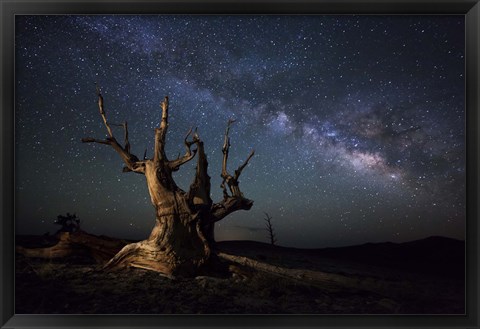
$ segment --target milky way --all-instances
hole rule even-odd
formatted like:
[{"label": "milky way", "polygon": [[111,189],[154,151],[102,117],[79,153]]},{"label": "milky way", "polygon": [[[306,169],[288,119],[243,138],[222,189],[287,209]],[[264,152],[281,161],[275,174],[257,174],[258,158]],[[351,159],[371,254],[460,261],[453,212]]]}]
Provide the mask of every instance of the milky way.
[{"label": "milky way", "polygon": [[[237,119],[232,128],[229,165],[233,170],[244,161],[253,148],[256,154],[242,174],[240,185],[244,194],[255,202],[251,211],[237,212],[216,225],[217,240],[244,239],[267,241],[267,232],[263,229],[265,213],[270,215],[280,245],[303,247],[320,247],[384,241],[405,241],[436,235],[463,239],[465,235],[465,177],[464,16],[164,16],[16,16],[16,232],[21,233],[53,233],[57,228],[52,223],[57,215],[75,211],[80,218],[83,229],[91,233],[138,239],[146,238],[154,223],[154,210],[150,203],[144,176],[122,172],[122,161],[112,149],[104,145],[82,144],[81,137],[105,138],[106,132],[96,105],[95,82],[102,88],[108,120],[114,123],[128,122],[133,153],[139,157],[153,153],[153,129],[159,124],[161,113],[159,104],[165,95],[170,96],[170,124],[166,151],[171,158],[183,151],[183,137],[190,127],[196,127],[206,146],[214,202],[221,199],[220,177],[223,133],[228,119]],[[186,190],[193,179],[193,160],[174,175],[180,186]],[[122,136],[122,127],[115,134]]]}]

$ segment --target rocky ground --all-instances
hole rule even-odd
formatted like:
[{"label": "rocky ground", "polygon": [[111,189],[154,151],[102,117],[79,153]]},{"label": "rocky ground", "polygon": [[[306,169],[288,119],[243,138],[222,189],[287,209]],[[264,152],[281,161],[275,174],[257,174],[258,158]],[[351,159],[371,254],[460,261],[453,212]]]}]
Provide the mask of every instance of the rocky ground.
[{"label": "rocky ground", "polygon": [[[26,257],[20,254],[16,255],[15,305],[17,314],[248,314],[463,314],[465,295],[464,264],[457,259],[463,260],[461,253],[463,242],[449,239],[437,239],[410,251],[411,245],[398,248],[393,244],[368,245],[346,248],[311,250],[277,247],[261,243],[245,241],[220,242],[218,248],[221,261],[231,271],[217,275],[205,275],[189,279],[170,279],[153,272],[137,269],[115,272],[104,272],[86,255],[54,260]],[[421,256],[430,249],[438,251],[443,246],[451,252],[440,263],[436,257]],[[17,242],[30,247],[36,245],[32,238],[18,237]],[[407,256],[413,251],[417,258]]]}]

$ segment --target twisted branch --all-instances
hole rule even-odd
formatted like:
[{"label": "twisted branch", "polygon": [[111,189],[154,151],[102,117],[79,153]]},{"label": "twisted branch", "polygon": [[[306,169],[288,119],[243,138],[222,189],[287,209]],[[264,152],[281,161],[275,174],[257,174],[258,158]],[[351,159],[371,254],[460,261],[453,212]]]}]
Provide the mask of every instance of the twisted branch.
[{"label": "twisted branch", "polygon": [[252,150],[244,163],[237,168],[234,173],[234,176],[230,175],[227,170],[227,166],[229,151],[230,146],[231,146],[230,142],[229,133],[231,125],[235,122],[235,120],[229,119],[227,123],[227,127],[225,133],[223,148],[222,147],[223,157],[221,177],[224,179],[221,184],[221,188],[223,189],[224,200],[229,197],[226,187],[227,184],[233,197],[237,197],[242,198],[243,196],[239,188],[239,184],[238,180],[243,170],[248,164],[250,160],[254,155],[254,151]]},{"label": "twisted branch", "polygon": [[98,104],[99,110],[103,120],[105,126],[110,137],[111,138],[113,138],[113,134],[111,129],[107,121],[106,116],[104,109],[104,101],[102,96],[100,92],[100,89],[96,83],[96,91],[98,98]]},{"label": "twisted branch", "polygon": [[128,124],[126,120],[124,123],[120,124],[112,124],[110,125],[116,126],[120,126],[124,128],[124,140],[125,146],[124,148],[127,153],[130,153],[130,145],[128,137],[129,137],[128,128]]},{"label": "twisted branch", "polygon": [[192,145],[198,143],[199,139],[196,129],[191,141],[188,141],[188,138],[191,134],[193,129],[191,128],[190,128],[184,139],[184,143],[186,150],[185,156],[179,157],[175,160],[169,162],[168,164],[172,171],[177,171],[181,165],[182,165],[188,162],[194,158],[196,154],[197,150],[198,149],[191,149]]},{"label": "twisted branch", "polygon": [[89,137],[80,139],[84,143],[97,143],[102,144],[109,145],[120,155],[126,166],[123,168],[123,172],[127,172],[131,171],[144,174],[145,172],[145,161],[140,161],[135,155],[130,152],[130,144],[128,140],[128,127],[126,121],[123,125],[125,132],[125,147],[123,147],[119,144],[115,138],[108,122],[105,114],[103,97],[100,92],[98,85],[97,84],[98,107],[109,136],[104,140],[97,139]]}]

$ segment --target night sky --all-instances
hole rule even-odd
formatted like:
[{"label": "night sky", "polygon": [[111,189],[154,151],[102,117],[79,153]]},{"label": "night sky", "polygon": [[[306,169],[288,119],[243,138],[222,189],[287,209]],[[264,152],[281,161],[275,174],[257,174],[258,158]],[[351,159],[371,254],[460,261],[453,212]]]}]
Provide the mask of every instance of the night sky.
[{"label": "night sky", "polygon": [[[57,215],[76,212],[86,232],[125,238],[142,239],[147,237],[155,222],[144,176],[132,173],[122,173],[123,163],[116,152],[107,145],[80,143],[83,137],[105,138],[107,134],[96,104],[95,81],[101,88],[108,120],[113,123],[128,121],[132,151],[141,159],[146,148],[148,158],[153,156],[154,130],[161,120],[160,103],[167,94],[170,99],[170,122],[167,140],[167,154],[171,159],[184,152],[183,139],[190,126],[196,127],[205,144],[214,201],[221,201],[220,177],[224,128],[229,117],[238,120],[232,127],[229,166],[231,172],[238,167],[254,148],[255,155],[240,177],[240,186],[246,197],[255,201],[252,210],[235,212],[216,225],[216,240],[247,239],[268,242],[268,234],[264,228],[265,211],[271,216],[279,245],[301,247],[330,247],[384,241],[402,242],[437,235],[465,239],[465,179],[464,16],[149,16],[16,16],[16,117],[16,232],[23,234],[54,233],[59,227],[52,224]],[[180,169],[174,176],[180,187],[187,189],[194,177],[195,159]],[[120,142],[123,138],[123,128],[115,127],[114,133]]]}]

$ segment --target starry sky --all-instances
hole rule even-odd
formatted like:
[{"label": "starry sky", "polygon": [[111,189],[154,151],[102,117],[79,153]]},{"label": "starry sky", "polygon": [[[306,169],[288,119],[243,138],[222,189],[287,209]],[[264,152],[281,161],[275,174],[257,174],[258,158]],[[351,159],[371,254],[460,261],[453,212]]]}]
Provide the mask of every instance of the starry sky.
[{"label": "starry sky", "polygon": [[[235,212],[216,225],[216,240],[245,239],[269,242],[264,223],[265,213],[270,214],[279,245],[309,248],[342,246],[372,242],[401,242],[437,235],[465,239],[465,66],[464,16],[354,16],[350,15],[308,16],[217,16],[167,15],[53,16],[16,16],[15,76],[16,90],[15,130],[16,174],[16,232],[20,234],[54,233],[59,227],[52,224],[57,215],[69,212],[79,215],[83,230],[96,234],[135,239],[146,238],[154,224],[154,212],[143,175],[122,172],[123,163],[117,153],[106,145],[80,143],[83,137],[105,138],[107,134],[96,105],[95,82],[102,88],[108,120],[113,123],[128,121],[132,151],[141,159],[146,148],[148,158],[153,155],[154,131],[161,119],[160,103],[166,94],[170,99],[170,123],[167,141],[167,154],[171,159],[184,152],[183,139],[190,126],[196,127],[205,144],[214,201],[222,200],[221,171],[223,133],[228,119],[237,119],[231,130],[230,171],[240,166],[253,148],[256,153],[239,178],[242,192],[255,202],[252,210]],[[194,176],[195,160],[180,169],[174,176],[180,187],[187,189]],[[123,128],[113,127],[118,140],[123,140]]]}]

